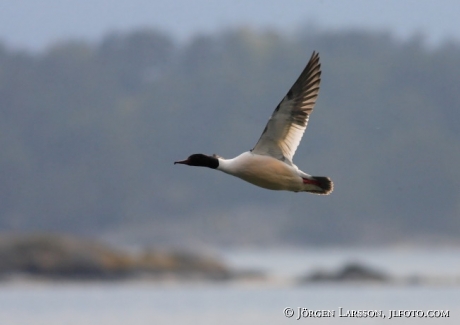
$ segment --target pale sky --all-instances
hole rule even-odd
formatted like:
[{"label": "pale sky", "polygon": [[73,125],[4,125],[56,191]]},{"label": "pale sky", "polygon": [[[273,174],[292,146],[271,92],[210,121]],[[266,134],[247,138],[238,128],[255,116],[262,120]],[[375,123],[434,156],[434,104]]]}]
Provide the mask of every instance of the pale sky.
[{"label": "pale sky", "polygon": [[272,27],[289,33],[312,23],[325,30],[359,28],[374,30],[389,30],[399,37],[406,38],[418,32],[424,34],[430,43],[437,44],[447,39],[460,40],[460,1],[454,0],[285,0],[279,1],[267,0],[84,0],[0,0],[0,41],[10,47],[36,50],[40,50],[53,43],[70,38],[84,39],[94,41],[111,31],[127,31],[141,27],[156,27],[183,41],[196,33],[213,33],[229,27],[244,26],[259,28]]}]

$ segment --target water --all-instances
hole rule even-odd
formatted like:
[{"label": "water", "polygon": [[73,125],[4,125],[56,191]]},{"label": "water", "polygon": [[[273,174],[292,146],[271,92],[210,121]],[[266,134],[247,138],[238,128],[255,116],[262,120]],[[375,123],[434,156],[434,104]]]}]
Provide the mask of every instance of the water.
[{"label": "water", "polygon": [[[134,281],[113,283],[65,283],[16,281],[0,284],[0,325],[95,325],[198,324],[203,325],[228,324],[293,324],[298,323],[321,324],[354,324],[358,322],[365,324],[458,324],[460,319],[460,285],[400,286],[396,285],[321,284],[297,286],[281,281],[268,282],[191,283]],[[386,266],[391,272],[400,274],[417,272],[429,274],[460,274],[459,256],[456,251],[401,252],[367,251],[344,252],[326,251],[281,252],[234,251],[224,253],[225,258],[236,267],[261,267],[281,278],[304,273],[311,265],[334,266],[342,259],[352,258],[377,267],[376,262]],[[389,309],[440,310],[449,310],[449,318],[398,318],[388,319]],[[382,310],[386,318],[373,318],[359,319],[339,316],[339,307],[348,310]],[[336,318],[302,318],[296,321],[298,307],[336,311]],[[296,313],[293,318],[286,318],[282,311],[287,307],[293,307]],[[401,264],[392,265],[396,260]],[[309,263],[305,264],[305,257]]]}]

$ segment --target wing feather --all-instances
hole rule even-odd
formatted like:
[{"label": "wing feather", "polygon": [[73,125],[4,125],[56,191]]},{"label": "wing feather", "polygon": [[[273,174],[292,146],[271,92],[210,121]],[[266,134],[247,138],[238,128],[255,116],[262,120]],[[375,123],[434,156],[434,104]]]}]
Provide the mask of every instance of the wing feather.
[{"label": "wing feather", "polygon": [[309,117],[314,107],[319,91],[321,73],[318,53],[314,51],[307,65],[299,77],[283,99],[275,109],[266,126],[259,140],[252,151],[257,154],[273,156],[278,159],[292,163],[292,159],[301,140],[307,125]]}]

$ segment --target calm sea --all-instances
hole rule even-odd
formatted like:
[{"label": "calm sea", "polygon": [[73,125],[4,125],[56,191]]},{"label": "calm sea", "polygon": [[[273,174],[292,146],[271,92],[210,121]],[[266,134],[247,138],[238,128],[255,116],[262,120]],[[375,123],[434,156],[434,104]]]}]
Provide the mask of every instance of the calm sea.
[{"label": "calm sea", "polygon": [[[0,325],[105,325],[198,324],[202,325],[229,324],[324,324],[460,324],[460,284],[450,281],[441,281],[426,285],[388,285],[320,284],[297,286],[288,280],[318,268],[334,269],[349,261],[356,261],[390,273],[395,276],[417,275],[453,279],[458,279],[460,272],[460,252],[454,249],[442,250],[329,250],[302,251],[228,251],[221,253],[225,260],[236,268],[259,268],[271,273],[272,281],[268,282],[191,283],[134,281],[113,283],[65,283],[18,281],[0,283]],[[419,317],[431,310],[447,312],[449,317]],[[304,309],[302,316],[308,315],[308,310],[319,316],[321,311],[335,317],[299,317],[299,307]],[[371,311],[372,317],[359,318],[346,316],[355,311]],[[284,317],[285,307],[293,308],[294,316],[290,318]],[[390,319],[390,310],[396,310],[399,316]]]}]

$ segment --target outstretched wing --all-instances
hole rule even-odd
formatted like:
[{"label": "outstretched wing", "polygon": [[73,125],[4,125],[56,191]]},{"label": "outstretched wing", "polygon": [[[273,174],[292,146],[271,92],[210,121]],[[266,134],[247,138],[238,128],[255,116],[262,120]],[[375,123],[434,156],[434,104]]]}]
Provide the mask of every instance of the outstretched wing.
[{"label": "outstretched wing", "polygon": [[251,152],[263,155],[269,155],[284,161],[289,160],[292,164],[292,159],[301,140],[307,125],[309,117],[314,107],[319,92],[320,78],[321,73],[318,53],[314,51],[307,65],[297,80],[274,111],[267,124],[259,140]]}]

